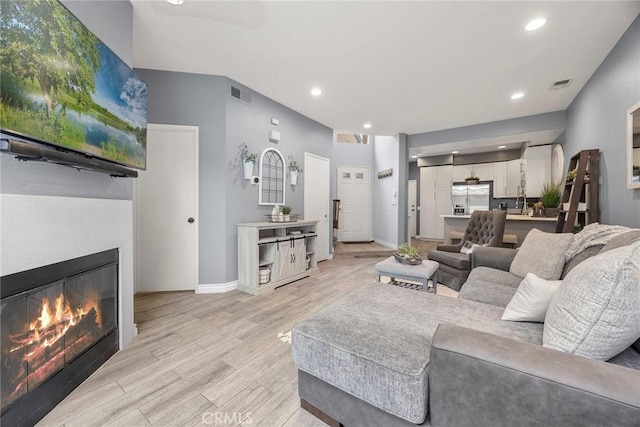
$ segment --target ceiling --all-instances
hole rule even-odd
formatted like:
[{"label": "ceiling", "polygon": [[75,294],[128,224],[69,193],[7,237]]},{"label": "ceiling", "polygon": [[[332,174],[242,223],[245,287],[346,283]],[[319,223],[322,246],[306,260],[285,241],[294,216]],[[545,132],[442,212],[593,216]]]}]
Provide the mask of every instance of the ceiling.
[{"label": "ceiling", "polygon": [[[386,135],[418,133],[501,120],[566,109],[640,11],[640,2],[482,2],[374,2],[370,1],[342,2],[311,1],[293,2],[259,1],[255,2],[186,0],[182,6],[172,6],[165,1],[131,0],[134,8],[134,67],[227,76],[337,131]],[[547,24],[538,31],[524,32],[524,26],[530,20],[540,16],[548,18]],[[570,86],[560,90],[548,90],[553,81],[572,78]],[[518,90],[526,93],[522,99],[513,102],[509,96]],[[318,86],[324,91],[318,98],[310,95],[310,88]],[[368,131],[361,127],[366,121],[373,125]]]}]

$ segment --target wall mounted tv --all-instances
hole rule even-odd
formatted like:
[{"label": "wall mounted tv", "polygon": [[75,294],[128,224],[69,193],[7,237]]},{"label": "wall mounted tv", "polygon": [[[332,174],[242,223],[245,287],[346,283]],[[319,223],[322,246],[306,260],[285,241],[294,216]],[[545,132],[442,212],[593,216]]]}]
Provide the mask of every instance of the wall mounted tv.
[{"label": "wall mounted tv", "polygon": [[146,169],[147,86],[125,63],[90,31],[70,12],[56,0],[1,0],[0,5],[0,124],[1,133],[78,152],[90,157],[138,169]]}]

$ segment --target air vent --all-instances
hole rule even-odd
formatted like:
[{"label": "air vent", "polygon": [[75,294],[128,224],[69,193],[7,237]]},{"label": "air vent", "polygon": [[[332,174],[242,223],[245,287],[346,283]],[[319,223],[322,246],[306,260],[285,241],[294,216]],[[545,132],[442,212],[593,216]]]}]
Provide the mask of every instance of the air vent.
[{"label": "air vent", "polygon": [[559,80],[552,83],[550,90],[556,90],[560,89],[565,88],[571,84],[572,79],[562,79],[564,80]]},{"label": "air vent", "polygon": [[252,102],[252,99],[248,92],[234,86],[230,87],[231,92],[231,96],[235,98],[244,103],[249,104]]}]

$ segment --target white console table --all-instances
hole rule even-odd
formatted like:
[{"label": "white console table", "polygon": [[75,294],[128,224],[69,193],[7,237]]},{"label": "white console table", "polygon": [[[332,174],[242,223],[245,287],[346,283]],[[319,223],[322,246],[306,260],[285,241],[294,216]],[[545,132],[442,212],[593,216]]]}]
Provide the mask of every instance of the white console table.
[{"label": "white console table", "polygon": [[[277,287],[305,277],[311,273],[318,270],[315,252],[317,235],[316,231],[317,221],[298,221],[289,223],[268,222],[238,223],[238,290],[257,295],[273,290]],[[259,268],[270,268],[270,279],[267,283],[259,284]]]}]

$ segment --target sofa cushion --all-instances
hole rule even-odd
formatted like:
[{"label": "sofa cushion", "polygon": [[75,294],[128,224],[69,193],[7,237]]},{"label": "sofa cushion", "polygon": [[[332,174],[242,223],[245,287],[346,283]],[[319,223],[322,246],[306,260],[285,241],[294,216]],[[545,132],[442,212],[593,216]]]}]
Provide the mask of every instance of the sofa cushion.
[{"label": "sofa cushion", "polygon": [[501,308],[457,298],[451,298],[424,292],[417,292],[392,286],[374,283],[343,297],[295,327],[292,336],[292,356],[298,368],[389,413],[416,424],[424,422],[428,409],[428,369],[431,340],[439,323],[452,323],[539,345],[542,341],[542,325],[531,323],[504,322],[500,320]]},{"label": "sofa cushion", "polygon": [[560,279],[565,262],[565,253],[573,241],[574,235],[570,233],[557,234],[555,233],[546,233],[534,228],[527,234],[510,267],[510,272],[523,278],[530,272],[535,274],[539,277],[548,280],[555,280]]},{"label": "sofa cushion", "polygon": [[608,360],[633,344],[640,336],[640,257],[640,241],[632,245],[619,248],[600,254],[574,268],[565,279],[549,308],[545,321],[544,332],[544,346],[571,353],[601,360]]},{"label": "sofa cushion", "polygon": [[600,252],[604,245],[597,245],[586,248],[578,253],[565,264],[561,277],[563,280],[569,272],[579,264],[585,260],[591,257],[596,255]]},{"label": "sofa cushion", "polygon": [[514,274],[504,271],[486,267],[477,267],[472,270],[464,286],[461,290],[459,296],[460,298],[492,305],[504,308],[512,298],[516,291],[522,279]]},{"label": "sofa cushion", "polygon": [[640,229],[632,229],[629,231],[614,237],[601,249],[600,254],[608,251],[614,249],[621,247],[630,245],[636,242],[640,241]]},{"label": "sofa cushion", "polygon": [[471,264],[470,255],[457,252],[452,252],[436,250],[430,250],[428,254],[428,259],[462,270],[471,270]]},{"label": "sofa cushion", "polygon": [[515,294],[507,306],[502,316],[502,320],[517,321],[543,322],[549,306],[558,289],[562,282],[558,280],[554,281],[548,281],[540,278],[532,273],[528,273],[520,284]]}]

